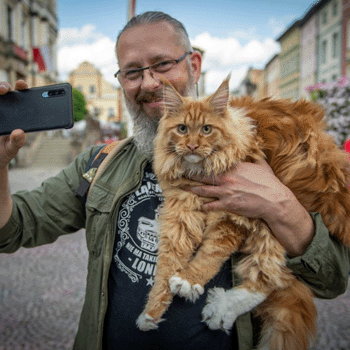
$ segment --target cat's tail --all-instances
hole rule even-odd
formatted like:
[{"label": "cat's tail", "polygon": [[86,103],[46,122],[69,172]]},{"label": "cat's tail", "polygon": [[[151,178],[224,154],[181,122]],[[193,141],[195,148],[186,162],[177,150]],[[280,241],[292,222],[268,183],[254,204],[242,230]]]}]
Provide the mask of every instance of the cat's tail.
[{"label": "cat's tail", "polygon": [[261,339],[259,343],[258,349],[263,350],[267,349],[272,350],[305,350],[309,349],[310,343],[315,337],[316,327],[316,320],[317,312],[312,293],[310,289],[304,284],[296,279],[294,283],[289,287],[284,289],[273,291],[258,309],[258,314],[263,318],[263,328],[261,334]]}]

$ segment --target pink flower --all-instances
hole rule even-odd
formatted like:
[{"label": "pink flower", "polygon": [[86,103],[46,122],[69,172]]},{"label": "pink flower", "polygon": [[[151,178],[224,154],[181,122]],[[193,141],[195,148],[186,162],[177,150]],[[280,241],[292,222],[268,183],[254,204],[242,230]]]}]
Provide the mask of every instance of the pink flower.
[{"label": "pink flower", "polygon": [[340,87],[345,87],[350,84],[350,81],[348,77],[346,76],[344,76],[340,78],[337,81],[337,85]]}]

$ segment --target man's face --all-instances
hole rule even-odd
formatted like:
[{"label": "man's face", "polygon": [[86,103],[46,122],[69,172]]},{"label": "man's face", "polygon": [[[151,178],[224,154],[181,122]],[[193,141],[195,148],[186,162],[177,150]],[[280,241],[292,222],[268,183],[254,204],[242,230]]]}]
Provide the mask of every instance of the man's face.
[{"label": "man's face", "polygon": [[[157,23],[137,26],[127,30],[120,36],[117,48],[117,53],[119,65],[121,71],[146,67],[163,61],[177,59],[181,57],[186,51],[181,44],[178,35],[170,24],[166,22]],[[152,120],[158,120],[162,115],[162,84],[158,77],[160,76],[152,76],[149,70],[145,70],[141,79],[135,85],[135,82],[131,83],[124,79],[120,79],[124,92],[128,108],[133,116],[134,121],[138,114],[142,114]],[[163,74],[183,96],[194,90],[195,83],[199,80],[201,60],[199,53],[195,53],[189,56],[192,63],[189,65],[186,59],[178,63],[169,71]]]}]

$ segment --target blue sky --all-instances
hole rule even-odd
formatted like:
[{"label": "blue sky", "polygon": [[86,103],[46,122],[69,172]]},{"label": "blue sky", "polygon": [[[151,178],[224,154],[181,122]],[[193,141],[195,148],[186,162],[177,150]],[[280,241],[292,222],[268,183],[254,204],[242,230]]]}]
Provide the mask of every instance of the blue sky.
[{"label": "blue sky", "polygon": [[[181,0],[173,1],[137,0],[136,7],[136,13],[152,10],[159,10],[165,12],[178,19],[185,25],[193,44],[202,47],[205,51],[203,67],[207,74],[207,92],[213,92],[222,79],[230,72],[232,73],[231,86],[236,87],[250,65],[261,69],[271,57],[280,49],[275,39],[296,19],[300,18],[310,7],[316,1],[304,0],[262,0]],[[113,47],[116,37],[126,22],[127,14],[127,1],[115,0],[74,0],[74,6],[72,0],[58,0],[58,12],[60,35],[59,45],[58,64],[62,79],[66,78],[68,72],[74,68],[85,59],[90,61],[101,70],[107,80],[116,83],[113,79],[113,72],[117,70],[117,63],[114,57]]]}]

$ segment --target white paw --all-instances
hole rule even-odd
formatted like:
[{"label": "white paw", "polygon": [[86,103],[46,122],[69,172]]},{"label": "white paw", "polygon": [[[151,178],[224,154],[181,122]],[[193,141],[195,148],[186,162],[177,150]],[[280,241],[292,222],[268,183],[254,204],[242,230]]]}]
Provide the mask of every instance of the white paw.
[{"label": "white paw", "polygon": [[208,291],[207,303],[202,312],[203,321],[207,324],[210,329],[215,330],[220,329],[228,333],[232,327],[238,316],[239,316],[253,309],[263,301],[264,301],[266,297],[263,293],[249,291],[244,288],[236,288],[226,291],[221,288],[213,288]]},{"label": "white paw", "polygon": [[164,320],[162,319],[156,320],[146,313],[141,313],[136,322],[137,327],[141,330],[143,331],[147,331],[157,329],[158,327],[158,325],[157,324],[162,321]]},{"label": "white paw", "polygon": [[221,288],[214,288],[209,290],[208,291],[207,303],[202,312],[202,317],[203,321],[207,324],[210,329],[215,330],[221,329],[227,333],[230,331],[235,321],[238,316],[233,310],[228,310],[227,298],[225,290]]},{"label": "white paw", "polygon": [[169,280],[169,284],[170,290],[173,295],[178,295],[185,298],[189,301],[194,302],[204,293],[204,289],[201,285],[197,284],[193,285],[193,286],[187,281],[182,279],[181,277],[174,275]]}]

